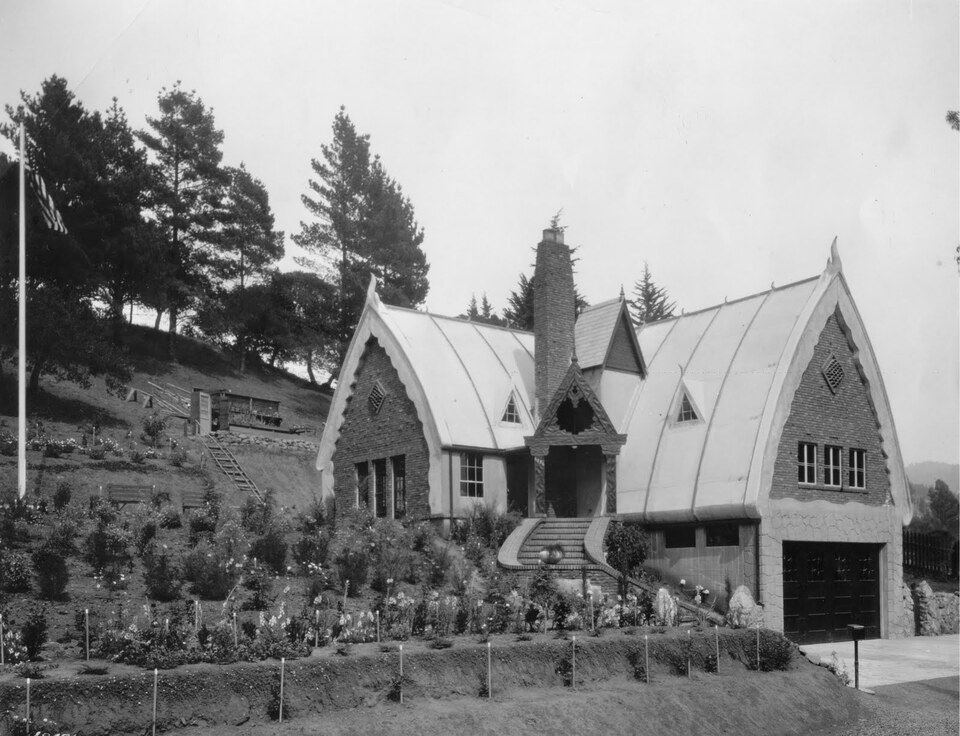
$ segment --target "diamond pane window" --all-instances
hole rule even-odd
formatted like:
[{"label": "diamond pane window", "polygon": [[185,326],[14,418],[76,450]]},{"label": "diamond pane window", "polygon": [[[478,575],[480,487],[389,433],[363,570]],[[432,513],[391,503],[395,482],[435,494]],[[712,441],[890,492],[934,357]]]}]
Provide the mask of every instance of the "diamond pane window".
[{"label": "diamond pane window", "polygon": [[840,386],[844,378],[844,370],[835,356],[831,355],[821,368],[825,381],[832,392],[836,393]]},{"label": "diamond pane window", "polygon": [[381,409],[386,396],[385,388],[378,382],[372,388],[368,397],[368,402],[374,413],[378,413]]}]

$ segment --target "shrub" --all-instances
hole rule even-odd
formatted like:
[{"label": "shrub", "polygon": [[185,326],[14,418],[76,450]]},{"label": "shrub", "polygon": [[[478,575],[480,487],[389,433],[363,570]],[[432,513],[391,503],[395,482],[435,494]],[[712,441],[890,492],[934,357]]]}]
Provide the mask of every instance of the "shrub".
[{"label": "shrub", "polygon": [[[766,672],[789,669],[793,660],[795,647],[791,642],[778,633],[763,628],[760,632],[760,670]],[[747,668],[757,670],[756,651],[756,632],[745,631],[743,635],[749,635],[751,643],[745,643],[743,647]]]},{"label": "shrub", "polygon": [[106,523],[101,520],[87,538],[86,551],[87,560],[97,573],[102,573],[108,586],[115,587],[122,583],[122,569],[131,563],[129,547],[133,537],[129,531],[115,523]]},{"label": "shrub", "polygon": [[414,560],[411,552],[409,535],[399,522],[386,519],[378,519],[371,530],[370,565],[371,569],[370,582],[371,588],[379,592],[386,592],[389,585],[388,581],[397,581],[410,578]]},{"label": "shrub", "polygon": [[255,559],[249,562],[243,577],[243,586],[252,593],[251,599],[244,604],[244,608],[255,610],[265,610],[271,602],[270,596],[272,589],[273,581],[267,566]]},{"label": "shrub", "polygon": [[498,549],[520,521],[520,515],[514,512],[502,513],[490,505],[478,504],[473,506],[469,517],[456,525],[453,530],[451,536],[458,544],[465,544],[470,536],[475,536],[483,547],[491,549]]},{"label": "shrub", "polygon": [[649,549],[649,540],[646,532],[639,524],[615,521],[609,525],[605,541],[606,546],[607,562],[619,572],[621,577],[619,583],[620,595],[625,597],[627,592],[627,583],[626,578],[634,574],[646,559]]},{"label": "shrub", "polygon": [[151,541],[146,547],[143,554],[144,572],[144,579],[148,596],[153,599],[161,601],[170,601],[179,598],[182,581],[182,571],[180,563],[165,545],[161,545],[156,541]]},{"label": "shrub", "polygon": [[145,458],[144,454],[137,450],[132,450],[129,457],[129,461],[134,464],[139,465],[145,463]]},{"label": "shrub", "polygon": [[55,551],[64,557],[68,557],[76,552],[75,540],[78,530],[78,526],[77,522],[66,516],[61,516],[54,521],[44,545]]},{"label": "shrub", "polygon": [[186,555],[183,568],[186,579],[192,583],[191,590],[202,598],[208,600],[223,600],[234,589],[240,570],[240,564],[225,556],[223,550],[209,541],[201,541]]},{"label": "shrub", "polygon": [[144,440],[156,447],[166,427],[166,418],[155,413],[143,418],[142,423],[144,434]]},{"label": "shrub", "polygon": [[190,546],[195,546],[203,536],[210,536],[215,532],[217,523],[216,517],[211,514],[209,509],[205,507],[200,509],[191,510],[187,515],[188,532],[188,542]]},{"label": "shrub", "polygon": [[56,489],[53,496],[53,503],[55,510],[59,511],[65,508],[70,503],[72,492],[70,483],[64,480],[59,480],[57,483]]},{"label": "shrub", "polygon": [[23,644],[26,649],[27,658],[31,661],[36,661],[44,644],[45,644],[48,638],[46,619],[42,612],[36,610],[30,617],[24,625],[21,632]]},{"label": "shrub", "polygon": [[183,448],[177,447],[170,453],[169,460],[171,466],[179,468],[184,466],[188,462],[189,458],[188,453]]},{"label": "shrub", "polygon": [[60,446],[52,442],[49,442],[44,446],[43,455],[46,458],[57,458],[61,457],[62,451]]},{"label": "shrub", "polygon": [[345,582],[349,581],[348,595],[352,597],[358,596],[361,588],[367,581],[370,559],[366,549],[348,549],[344,548],[338,553],[333,562],[340,580]]},{"label": "shrub", "polygon": [[146,518],[135,531],[135,545],[139,556],[143,557],[148,544],[154,541],[156,537],[158,529],[158,525],[155,519],[151,518]]},{"label": "shrub", "polygon": [[26,553],[8,550],[0,552],[0,583],[6,592],[13,593],[26,592],[30,590],[30,581],[31,577],[30,560]]},{"label": "shrub", "polygon": [[98,445],[91,448],[88,453],[88,456],[91,460],[100,461],[104,460],[106,455],[106,448],[102,445]]},{"label": "shrub", "polygon": [[321,565],[326,562],[330,541],[329,534],[325,530],[319,529],[311,531],[305,531],[294,544],[292,549],[293,557],[298,565],[305,567],[309,564]]},{"label": "shrub", "polygon": [[64,598],[66,587],[69,581],[69,573],[64,556],[53,546],[48,543],[34,552],[32,558],[40,596],[49,600],[56,600]]},{"label": "shrub", "polygon": [[277,575],[283,575],[286,571],[287,546],[282,531],[276,526],[271,526],[265,530],[263,534],[256,538],[251,545],[249,555],[261,561]]}]

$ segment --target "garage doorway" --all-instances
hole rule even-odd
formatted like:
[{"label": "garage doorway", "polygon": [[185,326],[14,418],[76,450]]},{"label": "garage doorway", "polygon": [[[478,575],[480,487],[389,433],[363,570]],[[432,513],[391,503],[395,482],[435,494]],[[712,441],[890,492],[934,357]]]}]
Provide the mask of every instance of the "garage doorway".
[{"label": "garage doorway", "polygon": [[838,543],[783,542],[783,557],[784,634],[797,644],[848,641],[850,637],[848,624],[864,625],[866,638],[880,638],[879,554],[881,545]]}]

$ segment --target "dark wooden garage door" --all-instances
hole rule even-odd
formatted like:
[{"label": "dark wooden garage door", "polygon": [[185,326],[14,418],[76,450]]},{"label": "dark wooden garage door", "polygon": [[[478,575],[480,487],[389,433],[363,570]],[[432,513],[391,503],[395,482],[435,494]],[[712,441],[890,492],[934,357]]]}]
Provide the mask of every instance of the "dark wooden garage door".
[{"label": "dark wooden garage door", "polygon": [[880,637],[879,545],[833,543],[783,542],[784,634],[796,643],[817,643],[850,640],[848,624],[864,624],[866,638]]}]

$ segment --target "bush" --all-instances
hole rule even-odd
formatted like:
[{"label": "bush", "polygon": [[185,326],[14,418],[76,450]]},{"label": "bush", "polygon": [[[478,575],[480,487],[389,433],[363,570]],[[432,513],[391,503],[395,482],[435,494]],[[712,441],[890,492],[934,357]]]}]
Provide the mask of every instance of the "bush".
[{"label": "bush", "polygon": [[370,561],[368,552],[364,549],[345,549],[341,550],[333,560],[334,565],[340,580],[345,582],[349,581],[348,596],[353,597],[359,596],[360,588],[367,582]]},{"label": "bush", "polygon": [[134,464],[139,465],[145,463],[145,458],[144,454],[137,450],[132,450],[129,457],[129,461]]},{"label": "bush", "polygon": [[161,545],[156,541],[151,541],[146,547],[143,554],[144,572],[144,579],[148,596],[153,599],[161,601],[170,601],[179,598],[182,581],[182,570],[178,561],[165,545]]},{"label": "bush", "polygon": [[305,531],[294,544],[292,549],[293,557],[298,565],[305,568],[308,564],[321,565],[327,561],[330,540],[328,533],[324,530],[319,529],[311,531]]},{"label": "bush", "polygon": [[371,532],[371,554],[370,564],[371,568],[370,585],[372,589],[382,593],[386,592],[390,584],[388,581],[397,581],[411,578],[414,560],[411,550],[411,537],[399,522],[382,518],[375,523]]},{"label": "bush", "polygon": [[[765,629],[760,630],[760,670],[764,672],[789,669],[793,660],[795,647],[791,642],[778,633]],[[750,643],[745,642],[743,648],[748,669],[757,670],[756,653],[756,631],[744,631],[744,635],[750,636]]]},{"label": "bush", "polygon": [[129,546],[132,541],[132,534],[126,529],[114,523],[106,523],[101,520],[87,538],[86,549],[86,558],[97,573],[102,573],[108,586],[113,587],[119,586],[123,578],[122,571],[131,561]]},{"label": "bush", "polygon": [[287,546],[282,532],[277,526],[271,526],[252,542],[248,555],[261,561],[277,575],[283,575],[286,571]]},{"label": "bush", "polygon": [[44,447],[43,456],[46,458],[57,458],[61,457],[62,453],[61,447],[57,444],[52,442],[48,442]]},{"label": "bush", "polygon": [[183,448],[177,447],[170,453],[169,460],[171,466],[179,468],[184,466],[188,462],[189,458],[188,453]]},{"label": "bush", "polygon": [[70,483],[64,480],[58,480],[55,492],[53,496],[53,503],[55,510],[59,511],[65,508],[70,503],[72,492]]},{"label": "bush", "polygon": [[161,529],[177,529],[182,527],[182,521],[179,512],[171,505],[166,505],[161,508],[157,515],[157,523]]},{"label": "bush", "polygon": [[41,649],[48,639],[46,619],[42,612],[38,611],[33,613],[24,625],[21,632],[24,647],[26,648],[27,658],[31,661],[36,661],[39,657]]},{"label": "bush", "polygon": [[47,544],[33,553],[32,558],[40,596],[49,600],[64,599],[66,587],[69,581],[69,573],[65,559],[55,546]]},{"label": "bush", "polygon": [[75,540],[78,530],[78,526],[77,522],[66,516],[61,516],[54,521],[44,545],[48,547],[64,557],[68,557],[76,552]]},{"label": "bush", "polygon": [[228,558],[220,548],[209,541],[200,541],[186,556],[184,562],[184,574],[187,580],[191,582],[191,591],[206,600],[224,600],[236,584],[240,569],[239,564]]},{"label": "bush", "polygon": [[639,524],[615,521],[609,525],[605,541],[606,546],[607,562],[619,572],[621,576],[619,583],[620,595],[625,598],[628,586],[626,578],[633,575],[646,559],[649,551],[649,540],[646,532]]},{"label": "bush", "polygon": [[211,514],[209,509],[205,507],[201,509],[192,510],[187,514],[188,534],[188,542],[190,546],[195,546],[201,540],[202,536],[210,536],[215,532],[217,523],[217,518]]},{"label": "bush", "polygon": [[88,456],[91,460],[101,461],[105,459],[106,453],[106,448],[102,445],[98,445],[89,449]]},{"label": "bush", "polygon": [[166,427],[166,418],[155,413],[143,418],[142,423],[144,434],[144,440],[156,447]]},{"label": "bush", "polygon": [[0,584],[6,592],[13,593],[26,592],[30,590],[31,571],[30,566],[30,560],[26,553],[8,550],[0,552]]},{"label": "bush", "polygon": [[152,543],[156,537],[158,529],[158,525],[155,519],[151,518],[146,518],[135,531],[135,545],[139,556],[143,557],[148,544]]},{"label": "bush", "polygon": [[492,506],[481,504],[473,505],[470,516],[456,525],[453,530],[451,536],[458,544],[465,544],[470,536],[475,536],[484,547],[496,550],[501,546],[507,537],[520,522],[520,515],[514,512],[502,513]]}]

